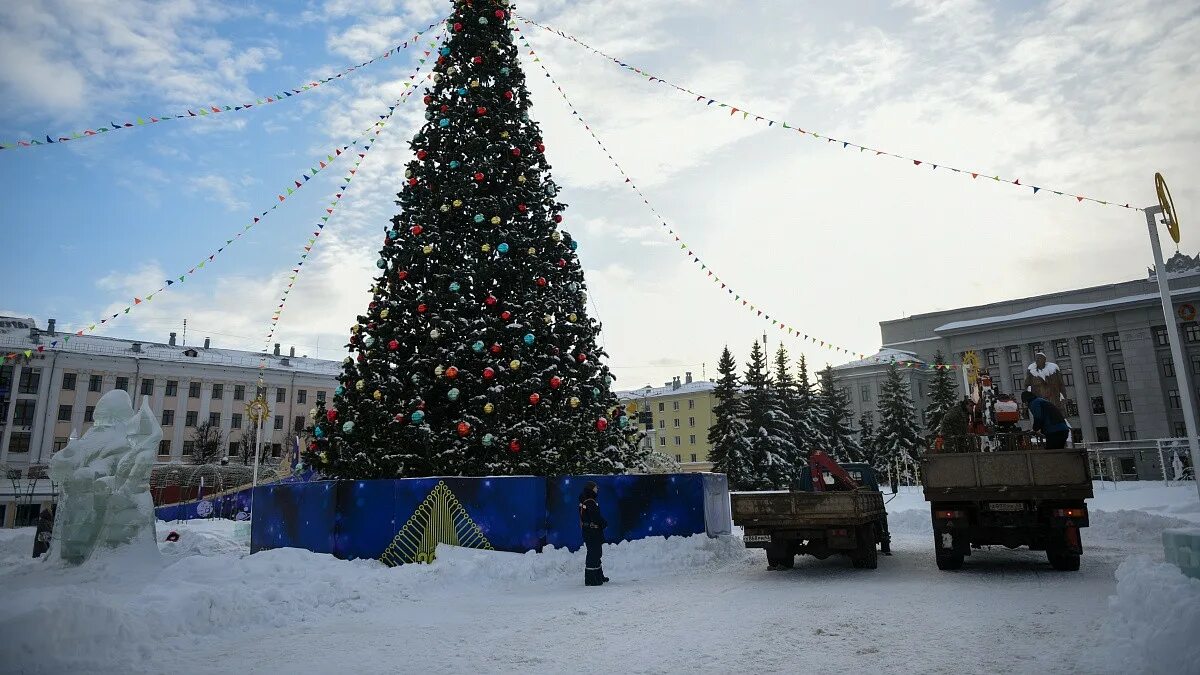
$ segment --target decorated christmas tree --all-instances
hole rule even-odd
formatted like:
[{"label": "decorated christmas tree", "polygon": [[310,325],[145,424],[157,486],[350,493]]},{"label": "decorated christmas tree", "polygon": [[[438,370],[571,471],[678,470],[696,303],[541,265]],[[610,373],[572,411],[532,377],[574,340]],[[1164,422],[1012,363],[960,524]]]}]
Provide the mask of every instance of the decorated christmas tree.
[{"label": "decorated christmas tree", "polygon": [[925,410],[925,416],[927,435],[930,440],[938,434],[946,411],[958,403],[956,372],[951,369],[945,367],[945,359],[939,349],[935,356],[935,372],[930,384],[930,402]]},{"label": "decorated christmas tree", "polygon": [[342,374],[332,404],[318,412],[308,463],[328,476],[378,478],[406,476],[618,473],[639,467],[645,452],[624,437],[630,424],[610,389],[613,379],[595,342],[601,326],[586,313],[586,288],[574,238],[561,227],[565,205],[558,201],[539,126],[528,115],[531,103],[510,31],[508,2],[456,1],[447,24],[450,39],[438,50],[432,88],[424,91],[425,124],[410,141],[413,152],[398,199],[402,211],[384,229],[370,304],[352,328]]}]

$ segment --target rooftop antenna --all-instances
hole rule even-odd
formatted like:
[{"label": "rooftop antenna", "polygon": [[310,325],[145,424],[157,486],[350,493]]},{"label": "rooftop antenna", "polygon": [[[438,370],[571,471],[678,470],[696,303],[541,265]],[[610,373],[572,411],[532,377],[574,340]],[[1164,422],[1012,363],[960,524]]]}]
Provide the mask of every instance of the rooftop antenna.
[{"label": "rooftop antenna", "polygon": [[706,365],[703,361],[702,364],[702,380],[707,380],[706,373]]},{"label": "rooftop antenna", "polygon": [[187,319],[185,318],[183,319],[182,338],[182,346],[186,346],[187,323]]}]

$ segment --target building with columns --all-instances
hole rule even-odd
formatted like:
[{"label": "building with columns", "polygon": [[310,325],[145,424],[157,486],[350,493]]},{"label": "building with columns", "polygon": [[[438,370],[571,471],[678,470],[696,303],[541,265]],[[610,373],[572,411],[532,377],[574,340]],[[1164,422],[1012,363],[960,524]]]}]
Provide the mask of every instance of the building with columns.
[{"label": "building with columns", "polygon": [[278,344],[270,354],[215,348],[207,337],[198,345],[178,344],[174,333],[163,343],[90,336],[77,336],[56,332],[53,319],[41,330],[33,319],[0,317],[0,353],[17,355],[0,366],[0,464],[8,474],[0,488],[0,526],[28,520],[29,513],[16,514],[22,497],[50,487],[31,484],[30,468],[35,479],[54,453],[91,428],[93,408],[103,393],[119,388],[129,392],[136,408],[146,399],[162,425],[163,437],[158,450],[158,462],[189,462],[194,448],[194,429],[207,422],[219,430],[223,457],[237,456],[242,442],[252,442],[254,432],[247,406],[261,392],[268,407],[262,437],[264,453],[279,457],[290,438],[308,425],[307,415],[317,400],[332,398],[341,362],[296,356],[293,348],[282,354]]},{"label": "building with columns", "polygon": [[[961,362],[964,353],[974,351],[1000,391],[1018,395],[1035,353],[1042,350],[1061,370],[1066,390],[1063,411],[1072,426],[1075,440],[1091,444],[1186,436],[1179,388],[1191,385],[1193,393],[1200,374],[1200,325],[1196,311],[1200,304],[1200,271],[1182,263],[1194,260],[1178,254],[1168,266],[1174,313],[1165,319],[1155,277],[881,321],[882,357],[931,363],[939,349],[950,362]],[[838,379],[877,393],[885,372],[878,362],[870,359],[837,368]],[[1187,361],[1181,365],[1172,362],[1165,321],[1177,322]],[[930,370],[913,370],[914,397],[927,391]]]}]

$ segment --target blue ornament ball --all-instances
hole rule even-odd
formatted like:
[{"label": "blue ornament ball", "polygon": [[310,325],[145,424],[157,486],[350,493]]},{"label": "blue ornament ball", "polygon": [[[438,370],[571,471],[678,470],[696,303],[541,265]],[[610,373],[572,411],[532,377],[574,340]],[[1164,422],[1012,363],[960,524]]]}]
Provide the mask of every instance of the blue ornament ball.
[{"label": "blue ornament ball", "polygon": [[314,436],[318,438],[320,438],[324,437],[324,433],[323,429],[319,426],[317,426],[314,430]]},{"label": "blue ornament ball", "polygon": [[509,249],[509,245],[506,243],[502,243],[498,245],[497,249],[499,253],[503,254],[507,253]]},{"label": "blue ornament ball", "polygon": [[457,282],[452,282],[449,286],[449,290],[452,292],[458,292],[460,289],[460,284]]},{"label": "blue ornament ball", "polygon": [[510,73],[510,69],[507,67],[502,67],[499,71],[501,75],[508,76]]},{"label": "blue ornament ball", "polygon": [[484,435],[482,441],[485,446],[491,446],[494,442],[494,436],[490,433]]},{"label": "blue ornament ball", "polygon": [[399,234],[400,233],[396,230],[392,229],[387,232],[388,239],[389,238],[394,240],[398,238]]},{"label": "blue ornament ball", "polygon": [[451,121],[447,118],[443,118],[439,120],[439,126],[444,128],[449,126]]},{"label": "blue ornament ball", "polygon": [[462,165],[456,160],[452,160],[449,164],[450,168],[455,169]]},{"label": "blue ornament ball", "polygon": [[341,396],[345,393],[345,389],[344,386],[339,385],[335,390],[335,396]]},{"label": "blue ornament ball", "polygon": [[600,390],[598,388],[594,387],[592,389],[592,397],[595,398],[599,398],[600,394]]},{"label": "blue ornament ball", "polygon": [[379,259],[378,259],[376,263],[377,267],[381,269],[385,268],[387,264],[385,260],[381,258]]},{"label": "blue ornament ball", "polygon": [[355,427],[354,422],[352,421],[347,421],[342,427],[343,432],[348,433],[352,433]]},{"label": "blue ornament ball", "polygon": [[420,423],[425,418],[425,414],[422,410],[417,410],[412,413],[410,417],[411,421],[415,423]]},{"label": "blue ornament ball", "polygon": [[448,56],[450,53],[450,48],[447,46],[442,46],[439,51],[442,56]]},{"label": "blue ornament ball", "polygon": [[526,345],[533,345],[535,341],[535,337],[532,333],[528,333],[524,335],[523,340]]},{"label": "blue ornament ball", "polygon": [[464,96],[467,95],[467,89],[465,88],[460,88],[456,91],[460,96]]},{"label": "blue ornament ball", "polygon": [[482,353],[485,348],[485,343],[481,341],[477,341],[472,344],[472,350],[477,353]]},{"label": "blue ornament ball", "polygon": [[574,251],[578,249],[578,242],[574,240],[572,240],[569,245],[570,249]]},{"label": "blue ornament ball", "polygon": [[459,389],[455,388],[451,388],[447,393],[447,398],[451,401],[457,401],[460,395]]},{"label": "blue ornament ball", "polygon": [[474,222],[479,223],[480,223],[484,222],[485,218],[485,216],[481,214],[476,214],[474,217]]},{"label": "blue ornament ball", "polygon": [[623,415],[618,418],[618,426],[622,428],[626,427],[628,424],[628,416]]},{"label": "blue ornament ball", "polygon": [[488,24],[488,21],[486,17],[479,17],[478,22],[479,24],[484,25]]}]

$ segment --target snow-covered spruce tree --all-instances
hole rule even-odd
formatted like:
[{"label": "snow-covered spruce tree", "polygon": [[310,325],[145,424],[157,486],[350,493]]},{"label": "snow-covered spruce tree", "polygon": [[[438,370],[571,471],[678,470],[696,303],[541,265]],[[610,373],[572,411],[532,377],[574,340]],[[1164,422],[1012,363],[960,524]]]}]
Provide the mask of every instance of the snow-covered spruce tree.
[{"label": "snow-covered spruce tree", "polygon": [[849,397],[838,385],[831,366],[827,366],[819,374],[819,388],[816,393],[816,404],[818,419],[817,425],[825,451],[837,461],[854,461],[857,455],[854,436],[851,426],[851,414]]},{"label": "snow-covered spruce tree", "polygon": [[797,363],[796,388],[798,409],[802,412],[803,422],[807,431],[808,446],[798,445],[802,451],[807,454],[816,449],[823,449],[826,445],[821,427],[821,417],[816,382],[810,381],[805,354],[801,354]]},{"label": "snow-covered spruce tree", "polygon": [[410,141],[415,157],[408,163],[399,202],[401,211],[384,230],[370,304],[350,332],[349,351],[332,404],[318,423],[311,465],[328,475],[351,478],[447,475],[618,473],[638,467],[646,450],[624,438],[627,417],[610,418],[618,403],[610,388],[613,379],[595,342],[600,326],[587,315],[584,276],[576,254],[577,240],[559,227],[565,205],[557,201],[540,129],[527,113],[532,104],[509,28],[506,2],[455,2],[448,23],[450,38],[437,54],[433,85],[424,95],[426,123]]},{"label": "snow-covered spruce tree", "polygon": [[939,349],[935,355],[935,373],[930,385],[930,401],[925,410],[925,417],[927,436],[930,440],[938,434],[944,413],[958,403],[958,396],[957,381],[953,370],[945,367],[945,359]]},{"label": "snow-covered spruce tree", "polygon": [[730,489],[748,489],[745,480],[749,458],[744,403],[741,394],[736,362],[726,345],[717,364],[719,376],[713,392],[716,402],[713,408],[713,423],[708,432],[708,440],[711,448],[709,456],[714,465],[712,471],[726,474]]},{"label": "snow-covered spruce tree", "polygon": [[753,489],[780,489],[790,487],[798,469],[793,462],[799,453],[792,439],[793,431],[786,413],[782,408],[772,387],[767,368],[767,360],[759,344],[756,340],[753,345],[745,376],[745,386],[744,396],[750,471],[745,475],[746,483]]},{"label": "snow-covered spruce tree", "polygon": [[777,350],[774,363],[775,369],[772,387],[792,429],[792,440],[797,452],[796,456],[792,459],[792,464],[797,471],[807,464],[808,455],[813,446],[812,440],[813,436],[807,409],[802,405],[801,390],[789,371],[789,356],[782,343]]},{"label": "snow-covered spruce tree", "polygon": [[900,467],[901,473],[905,472],[919,453],[922,442],[918,425],[915,420],[914,407],[908,385],[901,377],[896,363],[892,362],[889,366],[886,378],[882,386],[878,404],[879,420],[876,447],[881,463],[887,467]]},{"label": "snow-covered spruce tree", "polygon": [[884,468],[877,449],[877,433],[874,425],[873,412],[864,412],[859,416],[857,438],[859,453],[858,462],[865,463],[875,469],[878,475],[882,475]]}]

